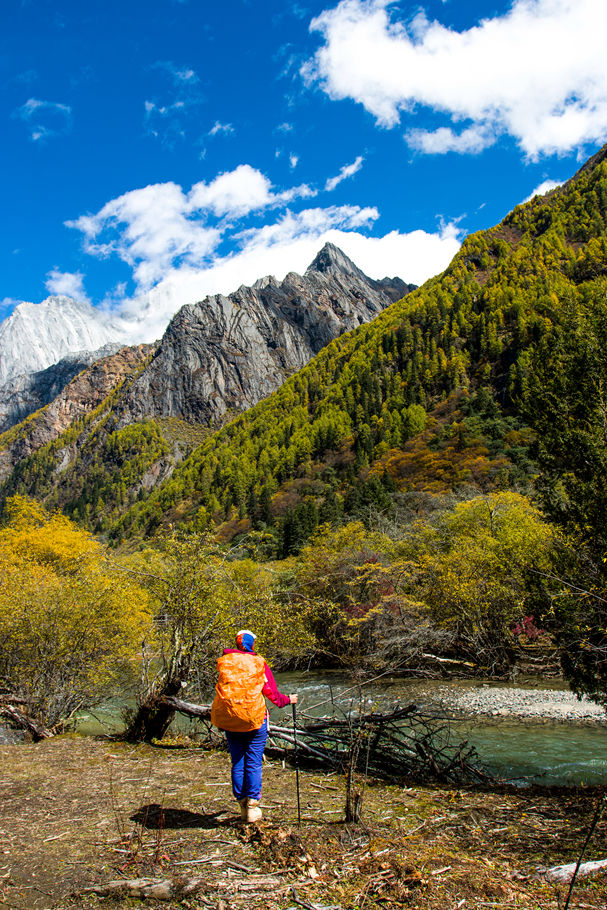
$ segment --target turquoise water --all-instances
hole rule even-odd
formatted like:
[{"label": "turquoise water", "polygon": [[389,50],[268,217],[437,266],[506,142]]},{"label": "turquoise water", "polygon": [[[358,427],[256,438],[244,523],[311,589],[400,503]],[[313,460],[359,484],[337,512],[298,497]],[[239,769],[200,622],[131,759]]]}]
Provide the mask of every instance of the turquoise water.
[{"label": "turquoise water", "polygon": [[464,723],[461,728],[462,732],[476,748],[480,757],[491,772],[503,778],[519,778],[519,782],[547,785],[607,784],[607,727],[578,725],[554,722],[542,724],[501,721],[493,723]]}]

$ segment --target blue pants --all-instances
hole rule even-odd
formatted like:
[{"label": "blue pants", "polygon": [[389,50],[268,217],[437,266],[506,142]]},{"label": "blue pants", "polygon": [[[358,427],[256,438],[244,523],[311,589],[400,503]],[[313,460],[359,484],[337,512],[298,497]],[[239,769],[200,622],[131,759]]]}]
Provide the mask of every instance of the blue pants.
[{"label": "blue pants", "polygon": [[259,799],[261,795],[262,783],[262,758],[268,735],[267,718],[259,729],[248,732],[235,732],[225,731],[232,762],[231,780],[234,797],[238,800],[245,798]]}]

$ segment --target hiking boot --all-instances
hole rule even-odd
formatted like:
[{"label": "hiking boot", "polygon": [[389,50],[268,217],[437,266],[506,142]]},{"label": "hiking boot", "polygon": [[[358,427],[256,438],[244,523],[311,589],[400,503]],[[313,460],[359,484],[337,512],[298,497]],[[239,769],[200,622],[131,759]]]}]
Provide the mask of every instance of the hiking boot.
[{"label": "hiking boot", "polygon": [[247,815],[247,808],[248,798],[241,798],[238,802],[240,809],[240,816],[241,820],[245,822],[248,820]]},{"label": "hiking boot", "polygon": [[262,817],[262,811],[259,807],[260,800],[253,799],[249,798],[247,801],[246,817],[246,821],[249,823],[258,822]]}]

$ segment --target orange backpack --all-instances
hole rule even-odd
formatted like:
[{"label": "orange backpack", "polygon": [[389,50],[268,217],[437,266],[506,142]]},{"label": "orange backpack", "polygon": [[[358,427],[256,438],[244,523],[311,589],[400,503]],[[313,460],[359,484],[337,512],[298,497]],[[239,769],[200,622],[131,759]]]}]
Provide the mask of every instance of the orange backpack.
[{"label": "orange backpack", "polygon": [[211,710],[211,722],[220,729],[232,732],[248,732],[261,728],[266,714],[266,706],[262,691],[266,681],[265,672],[265,662],[263,657],[243,652],[235,652],[222,655],[218,660],[219,679],[216,688],[216,693]]}]

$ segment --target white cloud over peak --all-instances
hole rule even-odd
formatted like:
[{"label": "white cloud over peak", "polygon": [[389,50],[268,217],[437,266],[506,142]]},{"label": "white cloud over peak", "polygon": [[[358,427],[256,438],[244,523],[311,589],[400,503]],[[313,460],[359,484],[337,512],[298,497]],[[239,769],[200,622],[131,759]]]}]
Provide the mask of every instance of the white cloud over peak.
[{"label": "white cloud over peak", "polygon": [[607,28],[607,4],[602,0],[516,0],[505,14],[481,20],[478,25],[463,31],[450,29],[420,13],[405,23],[390,15],[391,0],[343,0],[337,7],[323,12],[311,22],[311,30],[321,33],[324,43],[301,71],[308,84],[319,84],[333,100],[352,99],[362,104],[383,127],[395,127],[404,117],[411,120],[420,106],[443,115],[449,125],[430,132],[414,128],[404,136],[412,147],[425,152],[478,152],[504,133],[512,135],[529,158],[567,151],[607,137],[607,57],[604,39]]},{"label": "white cloud over peak", "polygon": [[325,186],[325,191],[333,191],[341,182],[357,173],[361,168],[364,160],[363,156],[357,156],[354,162],[341,168],[339,174],[331,178],[327,179]]},{"label": "white cloud over peak", "polygon": [[[305,200],[316,193],[305,185],[278,190],[262,172],[244,164],[207,182],[196,183],[188,192],[175,183],[156,184],[131,191],[106,203],[96,214],[86,214],[66,224],[82,233],[86,252],[100,259],[116,255],[130,266],[136,287],[135,296],[125,299],[123,286],[114,288],[102,305],[123,327],[125,340],[135,342],[158,339],[178,308],[213,293],[228,293],[243,283],[250,284],[268,273],[280,279],[289,271],[304,271],[327,240],[337,244],[371,277],[380,278],[388,274],[418,284],[445,268],[459,247],[459,231],[455,225],[442,226],[434,233],[415,231],[405,235],[394,231],[382,237],[369,237],[367,232],[375,226],[380,214],[376,208],[345,205],[307,208]],[[82,275],[54,271],[48,276],[47,287],[54,292],[82,298],[84,292]],[[298,199],[299,211],[293,211],[289,206]],[[256,217],[263,210],[263,221]]]},{"label": "white cloud over peak", "polygon": [[85,290],[83,281],[84,275],[79,272],[75,273],[63,272],[58,269],[53,269],[48,273],[45,285],[50,294],[61,296],[66,296],[78,301],[86,302],[90,302]]},{"label": "white cloud over peak", "polygon": [[219,175],[209,183],[202,181],[194,185],[187,193],[175,183],[154,184],[128,192],[108,202],[95,214],[82,216],[65,224],[82,232],[86,251],[102,259],[114,253],[133,268],[133,277],[141,290],[147,289],[160,280],[175,263],[183,265],[198,265],[212,255],[219,244],[226,229],[225,224],[209,224],[209,217],[237,219],[269,207],[283,206],[296,198],[313,196],[315,192],[305,185],[275,193],[267,176],[245,164]]},{"label": "white cloud over peak", "polygon": [[43,141],[49,138],[69,131],[72,123],[72,110],[69,105],[37,99],[32,97],[13,112],[13,116],[18,118],[26,123],[30,132],[31,141]]}]

